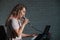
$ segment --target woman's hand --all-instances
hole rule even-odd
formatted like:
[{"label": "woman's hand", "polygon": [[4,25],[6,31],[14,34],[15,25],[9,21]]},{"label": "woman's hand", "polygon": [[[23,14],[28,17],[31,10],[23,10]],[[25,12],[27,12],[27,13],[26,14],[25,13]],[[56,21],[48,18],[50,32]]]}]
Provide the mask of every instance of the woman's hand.
[{"label": "woman's hand", "polygon": [[32,36],[35,37],[36,36],[37,38],[38,34],[34,33],[33,33]]},{"label": "woman's hand", "polygon": [[29,19],[25,18],[24,22],[23,22],[25,25],[29,23]]},{"label": "woman's hand", "polygon": [[35,33],[36,34],[31,35],[34,37],[30,40],[35,40],[35,38],[39,35]]}]

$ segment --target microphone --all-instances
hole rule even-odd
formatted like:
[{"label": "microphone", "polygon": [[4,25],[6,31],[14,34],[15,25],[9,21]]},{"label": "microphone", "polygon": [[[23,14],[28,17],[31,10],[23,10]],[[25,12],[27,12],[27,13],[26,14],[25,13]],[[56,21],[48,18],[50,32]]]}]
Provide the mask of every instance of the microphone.
[{"label": "microphone", "polygon": [[26,17],[25,16],[21,18],[23,18],[25,21]]},{"label": "microphone", "polygon": [[[24,17],[26,16],[22,17],[24,20],[28,18]],[[30,20],[29,23],[27,24],[30,24]]]}]

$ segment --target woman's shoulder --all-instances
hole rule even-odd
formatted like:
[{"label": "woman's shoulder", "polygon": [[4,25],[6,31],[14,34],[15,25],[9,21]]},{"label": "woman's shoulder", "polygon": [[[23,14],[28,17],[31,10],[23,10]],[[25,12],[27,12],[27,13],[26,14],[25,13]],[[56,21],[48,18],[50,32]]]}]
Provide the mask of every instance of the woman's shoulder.
[{"label": "woman's shoulder", "polygon": [[15,18],[11,18],[11,20],[18,20]]},{"label": "woman's shoulder", "polygon": [[13,23],[17,23],[19,21],[15,18],[12,18],[11,21]]}]

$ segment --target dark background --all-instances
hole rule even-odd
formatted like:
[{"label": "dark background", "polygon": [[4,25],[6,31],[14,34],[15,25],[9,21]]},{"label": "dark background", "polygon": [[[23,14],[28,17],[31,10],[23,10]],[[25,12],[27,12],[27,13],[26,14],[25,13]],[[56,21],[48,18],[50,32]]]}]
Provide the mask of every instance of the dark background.
[{"label": "dark background", "polygon": [[[10,13],[12,9],[16,4],[21,3],[26,5],[27,7],[27,15],[26,13],[27,18],[31,19],[30,20],[30,23],[36,28],[41,31],[43,31],[41,32],[36,31],[29,26],[31,25],[27,25],[24,30],[24,33],[30,33],[28,34],[35,33],[42,33],[44,30],[45,26],[47,25],[51,25],[50,31],[51,35],[51,40],[59,40],[60,38],[59,39],[60,35],[60,32],[59,34],[60,30],[58,29],[60,29],[59,25],[60,27],[59,23],[60,25],[60,1],[58,0],[0,0],[0,25],[4,25],[7,17]],[[31,40],[31,38],[25,38],[22,40]]]}]

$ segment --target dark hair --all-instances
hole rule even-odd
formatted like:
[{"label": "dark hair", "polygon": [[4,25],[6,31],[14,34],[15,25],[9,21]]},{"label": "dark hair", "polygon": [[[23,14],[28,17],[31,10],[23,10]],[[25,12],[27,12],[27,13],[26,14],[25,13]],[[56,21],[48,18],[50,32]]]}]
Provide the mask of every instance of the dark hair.
[{"label": "dark hair", "polygon": [[13,16],[17,16],[18,15],[18,11],[24,9],[22,8],[26,8],[27,9],[25,5],[21,4],[17,4],[13,9],[11,12],[11,13]]},{"label": "dark hair", "polygon": [[6,21],[5,26],[8,26],[6,25],[10,23],[8,22],[11,16],[11,15],[16,16],[18,15],[18,11],[23,9],[23,8],[27,9],[25,5],[21,4],[17,4],[12,10],[8,17]]}]

